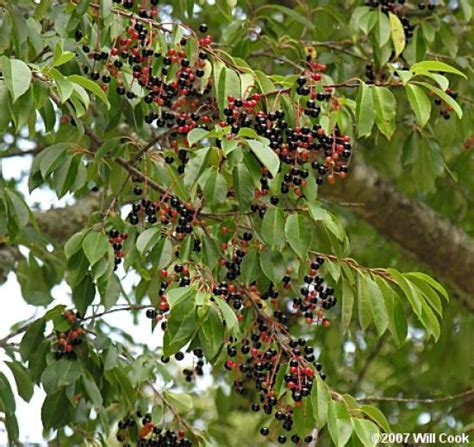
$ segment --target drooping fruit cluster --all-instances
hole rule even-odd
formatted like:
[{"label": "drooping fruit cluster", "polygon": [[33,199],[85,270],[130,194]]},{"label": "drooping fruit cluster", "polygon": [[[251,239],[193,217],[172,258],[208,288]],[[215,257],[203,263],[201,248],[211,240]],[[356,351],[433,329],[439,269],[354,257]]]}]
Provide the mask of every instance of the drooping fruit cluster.
[{"label": "drooping fruit cluster", "polygon": [[124,256],[123,246],[122,245],[124,241],[128,238],[128,234],[123,232],[119,232],[119,230],[112,228],[108,233],[109,238],[109,242],[112,246],[114,251],[115,258],[114,259],[115,266],[114,270],[116,270],[119,264],[121,264],[122,260]]},{"label": "drooping fruit cluster", "polygon": [[122,443],[123,447],[130,447],[134,445],[137,447],[192,447],[192,441],[186,437],[184,430],[174,430],[170,428],[161,427],[157,425],[152,421],[152,417],[150,413],[143,414],[139,411],[134,415],[128,416],[124,419],[118,422],[118,429],[116,437],[118,441]]},{"label": "drooping fruit cluster", "polygon": [[308,274],[304,276],[304,284],[300,290],[301,296],[292,300],[292,308],[299,313],[303,314],[306,322],[310,324],[321,324],[327,328],[330,324],[330,320],[324,317],[324,310],[328,310],[335,306],[338,300],[333,296],[334,288],[324,285],[324,278],[317,272],[324,262],[324,257],[318,257],[311,262]]},{"label": "drooping fruit cluster", "polygon": [[[196,213],[191,205],[183,202],[176,196],[163,193],[159,201],[154,201],[144,198],[132,205],[132,209],[128,214],[127,219],[131,225],[137,225],[141,219],[142,223],[155,224],[159,221],[161,225],[170,228],[169,234],[173,236],[178,240],[182,240],[186,234],[192,233],[193,229],[192,224],[196,217]],[[135,195],[142,195],[144,190],[136,185],[133,190]]]},{"label": "drooping fruit cluster", "polygon": [[[272,319],[259,316],[255,322],[256,327],[250,335],[242,340],[239,345],[231,341],[227,348],[228,359],[225,364],[226,369],[233,372],[235,379],[233,383],[233,390],[239,394],[248,394],[257,391],[259,397],[251,406],[251,410],[255,412],[263,411],[266,415],[275,414],[275,418],[281,422],[283,432],[279,436],[279,442],[286,442],[288,432],[294,431],[293,420],[293,410],[302,405],[302,400],[310,395],[315,380],[325,380],[325,375],[321,373],[321,365],[316,362],[313,348],[306,344],[304,339],[291,339],[287,344],[281,340],[278,329],[279,323]],[[296,432],[290,438],[293,442],[298,443],[302,440]],[[270,430],[263,426],[260,432],[265,436],[269,434]],[[285,394],[290,394],[291,400],[285,399]],[[319,374],[320,379],[315,378]]]},{"label": "drooping fruit cluster", "polygon": [[63,332],[56,332],[56,340],[54,344],[54,350],[55,358],[59,359],[63,358],[72,360],[76,358],[75,348],[83,342],[84,334],[84,329],[80,323],[79,314],[67,309],[63,315],[70,325],[69,329]]},{"label": "drooping fruit cluster", "polygon": [[191,368],[187,368],[182,371],[185,377],[186,382],[191,382],[195,376],[203,376],[204,372],[203,373],[204,362],[203,357],[204,359],[204,354],[202,348],[197,348],[193,350],[193,353],[196,358],[196,360],[193,359],[192,366]]}]

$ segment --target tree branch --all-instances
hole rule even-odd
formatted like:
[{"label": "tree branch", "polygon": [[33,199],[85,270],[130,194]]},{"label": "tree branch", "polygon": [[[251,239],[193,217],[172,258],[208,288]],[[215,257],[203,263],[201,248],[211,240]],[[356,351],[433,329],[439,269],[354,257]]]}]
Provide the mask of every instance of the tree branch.
[{"label": "tree branch", "polygon": [[[99,208],[99,201],[97,195],[92,194],[89,196],[80,200],[75,204],[61,208],[52,209],[45,211],[39,211],[34,213],[35,219],[41,232],[55,242],[64,244],[65,241],[76,232],[80,231],[86,224],[91,213],[95,211]],[[6,281],[9,272],[14,269],[17,262],[21,259],[21,255],[16,245],[5,243],[0,243],[0,285]]]},{"label": "tree branch", "polygon": [[385,401],[388,402],[409,403],[434,404],[443,402],[447,402],[459,399],[471,399],[474,395],[474,389],[470,389],[463,392],[438,398],[428,398],[424,399],[412,398],[382,397],[370,396],[372,397],[359,398],[355,399],[359,402],[381,402]]},{"label": "tree branch", "polygon": [[461,229],[457,227],[423,203],[407,197],[396,189],[392,183],[382,178],[376,170],[363,162],[359,161],[353,165],[350,175],[344,180],[324,188],[325,197],[339,200],[364,202],[364,206],[351,208],[353,213],[364,219],[379,231],[382,236],[394,241],[426,265],[457,294],[463,303],[470,309],[474,309],[474,241]]}]

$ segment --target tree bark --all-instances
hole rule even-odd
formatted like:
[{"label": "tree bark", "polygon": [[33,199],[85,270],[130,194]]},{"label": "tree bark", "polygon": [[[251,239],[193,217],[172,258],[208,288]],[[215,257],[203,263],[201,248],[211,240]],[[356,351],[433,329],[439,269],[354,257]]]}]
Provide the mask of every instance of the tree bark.
[{"label": "tree bark", "polygon": [[[34,214],[39,227],[42,232],[54,242],[60,244],[64,244],[70,236],[79,231],[85,226],[91,213],[99,209],[99,199],[96,194],[92,194],[84,199],[79,200],[76,204],[62,208],[57,208],[44,211],[39,211]],[[0,285],[6,281],[9,272],[14,270],[16,263],[20,260],[22,256],[17,246],[13,244],[4,243],[0,243]]]},{"label": "tree bark", "polygon": [[359,161],[354,164],[349,176],[344,180],[323,188],[322,192],[325,197],[347,202],[360,202],[362,206],[350,208],[352,212],[365,220],[379,231],[381,235],[396,242],[403,248],[429,267],[436,277],[445,282],[470,309],[474,309],[474,241],[461,229],[457,227],[423,203],[409,198],[397,190],[392,183],[382,178],[375,169]]}]

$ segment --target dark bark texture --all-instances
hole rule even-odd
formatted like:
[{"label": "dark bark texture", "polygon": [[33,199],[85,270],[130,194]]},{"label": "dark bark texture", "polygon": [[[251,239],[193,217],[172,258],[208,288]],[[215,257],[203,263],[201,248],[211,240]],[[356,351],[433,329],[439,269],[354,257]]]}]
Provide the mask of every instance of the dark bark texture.
[{"label": "dark bark texture", "polygon": [[347,179],[324,189],[323,193],[326,197],[340,201],[361,203],[363,206],[351,207],[351,211],[368,222],[386,238],[394,241],[429,267],[436,277],[446,283],[470,309],[474,309],[474,241],[464,232],[421,202],[409,198],[397,190],[391,182],[383,179],[375,169],[359,161],[354,164]]}]

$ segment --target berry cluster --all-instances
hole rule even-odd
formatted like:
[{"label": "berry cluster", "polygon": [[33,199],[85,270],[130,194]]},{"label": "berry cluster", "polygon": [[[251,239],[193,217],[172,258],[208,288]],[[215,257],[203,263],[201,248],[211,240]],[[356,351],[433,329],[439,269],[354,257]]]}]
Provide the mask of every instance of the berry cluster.
[{"label": "berry cluster", "polygon": [[324,317],[324,310],[328,310],[336,305],[337,300],[333,295],[334,289],[324,285],[324,278],[318,274],[318,270],[324,262],[324,258],[318,257],[310,263],[310,271],[304,278],[304,284],[300,290],[301,296],[293,299],[292,304],[293,309],[304,316],[306,322],[310,324],[315,323],[319,323],[326,327],[330,325],[330,320]]},{"label": "berry cluster", "polygon": [[370,0],[365,4],[373,8],[379,8],[383,13],[388,15],[390,12],[398,16],[402,24],[405,35],[405,37],[407,40],[413,37],[413,33],[415,26],[410,23],[409,19],[405,16],[403,6],[406,2],[406,0]]},{"label": "berry cluster", "polygon": [[83,341],[84,330],[79,321],[80,315],[70,310],[66,310],[62,316],[71,324],[70,329],[64,332],[57,332],[56,335],[55,350],[54,354],[56,359],[66,358],[72,360],[76,358],[76,353],[74,352],[74,348],[82,343]]},{"label": "berry cluster", "polygon": [[[172,226],[171,234],[181,241],[186,234],[192,233],[193,229],[192,225],[195,220],[196,213],[190,204],[182,202],[178,197],[171,195],[163,194],[159,201],[154,201],[144,198],[132,205],[132,209],[128,214],[127,219],[131,225],[137,225],[141,220],[145,223],[154,224],[158,222],[158,214],[161,225],[166,226]],[[135,195],[143,195],[143,188],[136,186],[133,190]]]},{"label": "berry cluster", "polygon": [[195,376],[203,376],[204,372],[203,373],[204,362],[203,357],[204,359],[204,354],[202,348],[197,348],[192,351],[194,355],[197,359],[195,362],[193,358],[193,365],[191,369],[187,368],[182,371],[185,377],[186,382],[191,382]]},{"label": "berry cluster", "polygon": [[[245,385],[250,381],[254,383],[253,387],[259,394],[258,402],[254,402],[251,406],[251,410],[255,412],[263,411],[266,415],[275,414],[275,418],[282,423],[282,429],[286,432],[293,432],[293,409],[301,405],[304,398],[310,395],[317,373],[322,381],[326,377],[321,372],[321,365],[316,362],[313,348],[305,343],[305,339],[290,339],[289,343],[284,345],[282,350],[281,342],[276,334],[279,323],[274,320],[260,316],[255,321],[256,327],[249,337],[242,340],[239,347],[232,340],[227,349],[228,359],[225,364],[225,369],[235,372],[236,378],[233,383],[234,391],[240,394],[245,394],[251,390]],[[285,394],[275,387],[283,386],[291,396],[293,404],[287,404],[288,400],[277,397]],[[290,439],[297,444],[301,442],[300,436],[295,432]],[[281,444],[286,442],[287,437],[284,433],[279,435],[278,440]],[[271,431],[266,427],[262,427],[260,433],[265,436]],[[284,373],[282,386],[277,384],[277,377]],[[305,442],[310,442],[308,437]]]},{"label": "berry cluster", "polygon": [[124,256],[123,247],[123,242],[128,238],[128,234],[123,232],[119,232],[119,230],[112,228],[108,233],[109,238],[109,242],[112,246],[114,251],[115,256],[114,263],[115,261],[115,266],[114,270],[116,270],[121,263]]},{"label": "berry cluster", "polygon": [[144,415],[139,410],[135,416],[129,416],[118,422],[118,429],[116,437],[118,441],[122,443],[123,447],[131,447],[133,441],[137,447],[191,447],[192,443],[190,439],[185,437],[185,433],[182,429],[178,431],[170,429],[165,429],[153,423],[151,414],[148,413]]}]

